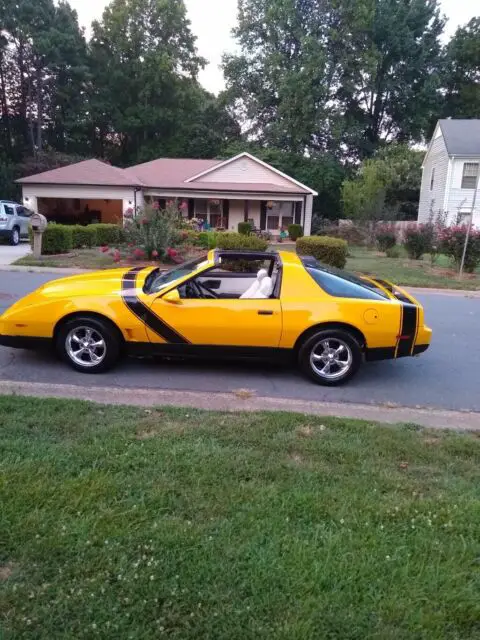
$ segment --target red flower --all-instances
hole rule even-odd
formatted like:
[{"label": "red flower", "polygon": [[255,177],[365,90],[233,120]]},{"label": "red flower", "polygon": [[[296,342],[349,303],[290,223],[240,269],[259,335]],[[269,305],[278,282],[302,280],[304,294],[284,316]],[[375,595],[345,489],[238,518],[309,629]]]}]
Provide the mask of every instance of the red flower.
[{"label": "red flower", "polygon": [[109,247],[107,245],[103,245],[100,250],[104,253],[107,253],[109,251]]},{"label": "red flower", "polygon": [[180,210],[185,211],[188,209],[188,203],[186,201],[182,201],[181,205],[180,206]]},{"label": "red flower", "polygon": [[152,208],[155,210],[159,210],[160,206],[158,201],[156,201],[152,204]]},{"label": "red flower", "polygon": [[149,223],[149,222],[148,218],[144,218],[141,220],[141,224],[144,225],[148,225]]},{"label": "red flower", "polygon": [[133,253],[133,254],[136,258],[140,258],[145,257],[145,253],[143,249],[139,248],[136,248]]},{"label": "red flower", "polygon": [[153,250],[152,253],[152,257],[154,258],[158,258],[159,254],[157,250]]},{"label": "red flower", "polygon": [[171,258],[175,258],[178,254],[178,251],[172,248],[169,248],[167,251],[167,255]]}]

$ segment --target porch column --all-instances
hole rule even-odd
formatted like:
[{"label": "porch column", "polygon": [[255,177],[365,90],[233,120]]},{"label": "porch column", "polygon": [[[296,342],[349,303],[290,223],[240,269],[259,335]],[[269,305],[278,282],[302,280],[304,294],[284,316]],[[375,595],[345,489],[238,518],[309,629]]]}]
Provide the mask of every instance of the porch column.
[{"label": "porch column", "polygon": [[312,222],[313,200],[313,195],[307,195],[305,203],[306,207],[304,213],[304,233],[306,237],[311,235]]}]

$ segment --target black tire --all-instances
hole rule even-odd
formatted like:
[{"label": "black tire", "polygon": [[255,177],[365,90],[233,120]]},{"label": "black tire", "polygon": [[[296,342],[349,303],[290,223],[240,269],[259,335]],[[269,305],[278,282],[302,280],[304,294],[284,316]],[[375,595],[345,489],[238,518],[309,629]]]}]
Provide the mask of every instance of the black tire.
[{"label": "black tire", "polygon": [[9,242],[11,246],[16,246],[19,244],[20,240],[20,230],[18,227],[14,227],[11,232],[10,235]]},{"label": "black tire", "polygon": [[[337,386],[345,383],[357,373],[363,361],[363,355],[361,347],[355,337],[347,331],[342,329],[326,329],[319,331],[307,339],[302,345],[299,351],[299,364],[302,371],[316,383],[325,386]],[[321,371],[325,366],[329,370],[322,375]],[[317,366],[314,362],[314,357],[319,358]],[[325,346],[328,342],[329,346],[328,355]],[[340,346],[344,347],[339,352]],[[337,360],[343,364],[337,364]]]},{"label": "black tire", "polygon": [[[122,345],[120,332],[107,321],[89,316],[80,316],[72,319],[61,326],[56,337],[56,350],[60,357],[72,368],[83,373],[94,374],[103,373],[113,368],[120,358]],[[83,350],[83,344],[78,341],[79,336],[90,341],[91,345]],[[71,345],[79,346],[83,353],[78,356],[74,355]],[[93,360],[93,356],[99,359],[96,364]],[[93,345],[99,345],[103,340],[103,347]],[[89,329],[91,333],[89,337],[88,333]]]}]

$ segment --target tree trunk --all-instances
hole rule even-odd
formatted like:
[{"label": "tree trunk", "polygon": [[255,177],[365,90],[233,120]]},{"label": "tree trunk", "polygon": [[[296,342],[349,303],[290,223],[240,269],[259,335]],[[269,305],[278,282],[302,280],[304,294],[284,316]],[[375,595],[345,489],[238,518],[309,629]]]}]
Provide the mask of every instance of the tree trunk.
[{"label": "tree trunk", "polygon": [[6,87],[4,69],[4,55],[2,51],[0,59],[0,77],[1,97],[2,119],[4,124],[5,132],[5,146],[8,153],[9,157],[11,156],[12,144],[11,130],[10,123],[9,111],[6,96]]}]

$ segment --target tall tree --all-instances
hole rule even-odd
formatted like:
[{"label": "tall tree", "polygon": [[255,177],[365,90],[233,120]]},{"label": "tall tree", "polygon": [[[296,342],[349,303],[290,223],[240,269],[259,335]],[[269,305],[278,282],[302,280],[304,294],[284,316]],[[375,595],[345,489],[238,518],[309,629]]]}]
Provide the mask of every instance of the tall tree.
[{"label": "tall tree", "polygon": [[459,28],[447,47],[444,81],[445,89],[446,90],[444,116],[458,118],[480,118],[480,17],[475,17],[466,26]]},{"label": "tall tree", "polygon": [[348,159],[371,155],[383,140],[402,140],[419,139],[428,125],[437,97],[437,83],[441,52],[440,38],[444,25],[439,12],[438,0],[270,0],[239,0],[239,25],[235,33],[242,53],[224,59],[231,108],[243,121],[249,134],[263,143],[301,153],[329,150]]}]

